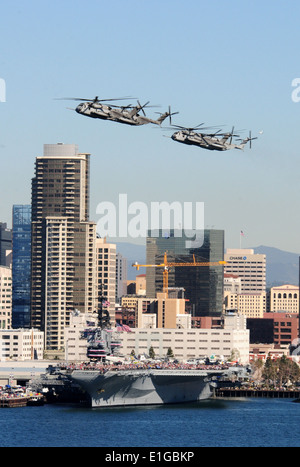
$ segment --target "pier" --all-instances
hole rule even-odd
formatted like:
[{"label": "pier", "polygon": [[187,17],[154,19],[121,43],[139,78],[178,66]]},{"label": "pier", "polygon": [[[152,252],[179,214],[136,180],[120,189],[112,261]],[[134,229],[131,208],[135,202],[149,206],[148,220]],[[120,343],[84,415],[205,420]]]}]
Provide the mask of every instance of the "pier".
[{"label": "pier", "polygon": [[0,398],[0,408],[5,408],[22,407],[26,407],[28,402],[28,399],[26,398],[17,397],[15,398]]},{"label": "pier", "polygon": [[10,361],[0,362],[0,386],[4,386],[7,384],[24,386],[35,377],[39,377],[40,375],[45,373],[49,365],[57,365],[57,362],[49,361],[33,361],[26,361],[22,362],[18,361]]}]

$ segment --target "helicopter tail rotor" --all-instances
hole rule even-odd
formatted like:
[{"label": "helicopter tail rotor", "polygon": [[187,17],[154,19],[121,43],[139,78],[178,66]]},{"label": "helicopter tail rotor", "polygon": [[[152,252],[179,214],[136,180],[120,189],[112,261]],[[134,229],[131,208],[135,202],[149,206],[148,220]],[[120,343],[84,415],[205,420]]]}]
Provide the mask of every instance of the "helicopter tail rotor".
[{"label": "helicopter tail rotor", "polygon": [[171,109],[171,108],[169,105],[168,113],[170,125],[172,125],[172,116],[178,114],[180,113],[178,112],[173,112],[172,114]]},{"label": "helicopter tail rotor", "polygon": [[168,116],[169,118],[170,125],[172,125],[172,118],[170,118],[174,115],[179,114],[179,112],[171,112],[171,108],[169,105],[168,110],[168,111],[164,113],[159,112],[155,112],[160,115],[160,119],[159,117],[158,121],[160,125]]},{"label": "helicopter tail rotor", "polygon": [[256,137],[252,138],[252,135],[250,130],[249,134],[250,148],[251,150],[252,146],[252,141],[259,138]]},{"label": "helicopter tail rotor", "polygon": [[238,141],[242,141],[241,146],[244,146],[248,141],[249,143],[250,150],[252,147],[252,141],[259,138],[255,137],[252,137],[252,133],[253,132],[249,131],[249,137],[245,138],[247,139],[241,140],[243,139],[238,139]]}]

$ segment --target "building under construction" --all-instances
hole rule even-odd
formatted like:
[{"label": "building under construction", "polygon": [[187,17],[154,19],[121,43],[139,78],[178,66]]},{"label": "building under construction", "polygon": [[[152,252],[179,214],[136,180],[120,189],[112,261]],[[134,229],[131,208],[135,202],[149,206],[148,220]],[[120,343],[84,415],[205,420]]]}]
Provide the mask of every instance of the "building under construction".
[{"label": "building under construction", "polygon": [[[147,250],[146,263],[149,265],[157,265],[162,263],[166,252],[169,263],[191,263],[191,266],[179,267],[170,267],[168,271],[168,287],[173,288],[181,287],[185,289],[185,298],[188,300],[187,305],[187,310],[193,317],[206,316],[221,316],[222,312],[223,298],[223,267],[221,263],[224,259],[224,231],[220,230],[204,230],[199,236],[195,234],[194,239],[188,238],[183,230],[179,231],[171,230],[167,235],[164,231],[160,230],[155,237],[150,236],[150,231],[147,240]],[[163,268],[157,267],[146,268],[147,286],[147,297],[155,297],[157,292],[162,292],[164,288],[163,275],[164,277]],[[196,262],[199,263],[211,263],[204,267],[196,267],[192,264]]]}]

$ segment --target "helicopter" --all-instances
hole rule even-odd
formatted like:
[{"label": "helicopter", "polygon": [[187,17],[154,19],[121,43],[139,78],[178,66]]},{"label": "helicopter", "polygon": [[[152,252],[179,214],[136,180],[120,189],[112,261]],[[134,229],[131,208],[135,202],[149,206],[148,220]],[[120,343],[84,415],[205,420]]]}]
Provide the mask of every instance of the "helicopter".
[{"label": "helicopter", "polygon": [[[80,101],[80,103],[75,109],[71,109],[82,115],[92,118],[96,118],[113,121],[134,126],[138,126],[151,123],[159,125],[169,116],[171,121],[171,116],[176,114],[179,112],[172,113],[169,105],[169,111],[159,115],[161,116],[156,120],[147,118],[145,113],[144,108],[148,106],[149,101],[142,106],[138,100],[136,106],[129,105],[125,106],[118,106],[111,104],[106,104],[107,102],[131,99],[129,97],[110,99],[101,99],[100,101],[97,95],[94,99],[76,98],[62,98],[68,100]],[[140,110],[144,116],[139,115]]]},{"label": "helicopter", "polygon": [[243,150],[246,144],[250,141],[250,148],[252,147],[251,142],[257,137],[253,138],[250,130],[248,138],[238,140],[242,142],[240,144],[236,144],[232,143],[232,137],[238,137],[239,135],[234,134],[234,126],[231,132],[223,133],[219,130],[214,133],[202,133],[202,131],[213,127],[202,127],[203,123],[193,128],[189,128],[176,125],[172,126],[178,130],[170,137],[175,141],[185,144],[190,145],[195,145],[207,150],[226,151],[224,150],[236,149]]},{"label": "helicopter", "polygon": [[110,112],[113,108],[113,107],[122,111],[122,108],[116,106],[112,104],[105,104],[108,102],[124,100],[131,99],[128,97],[117,98],[111,99],[99,99],[97,95],[94,99],[78,98],[61,98],[64,100],[72,100],[80,102],[75,109],[68,109],[70,110],[74,110],[78,113],[85,116],[92,118],[97,118],[106,120],[110,120]]},{"label": "helicopter", "polygon": [[[145,113],[144,108],[148,106],[149,101],[142,106],[138,100],[138,105],[134,107],[130,105],[117,110],[113,109],[110,111],[111,119],[117,122],[134,126],[138,126],[147,124],[152,123],[152,124],[161,125],[168,116],[170,119],[170,125],[171,123],[171,119],[172,115],[178,114],[180,112],[171,112],[171,108],[170,105],[168,111],[162,114],[160,113],[160,117],[156,120],[151,119],[147,117]],[[138,113],[142,110],[143,116]]]}]

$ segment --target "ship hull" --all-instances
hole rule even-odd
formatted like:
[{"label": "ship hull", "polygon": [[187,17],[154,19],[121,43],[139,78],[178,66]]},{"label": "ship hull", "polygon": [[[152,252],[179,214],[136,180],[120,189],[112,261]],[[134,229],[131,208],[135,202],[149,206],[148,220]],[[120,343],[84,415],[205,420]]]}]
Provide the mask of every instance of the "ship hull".
[{"label": "ship hull", "polygon": [[205,371],[199,370],[192,371],[188,370],[143,370],[121,371],[109,371],[103,375],[99,371],[80,370],[73,370],[71,378],[81,386],[89,396],[93,408],[102,407],[125,406],[154,405],[192,402],[207,399],[211,396],[213,384],[211,380],[213,376],[221,376],[222,372],[214,372],[211,374]]}]

